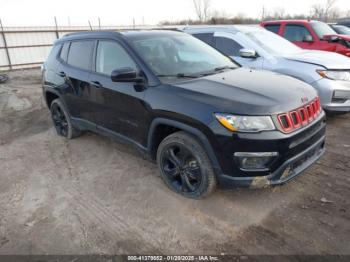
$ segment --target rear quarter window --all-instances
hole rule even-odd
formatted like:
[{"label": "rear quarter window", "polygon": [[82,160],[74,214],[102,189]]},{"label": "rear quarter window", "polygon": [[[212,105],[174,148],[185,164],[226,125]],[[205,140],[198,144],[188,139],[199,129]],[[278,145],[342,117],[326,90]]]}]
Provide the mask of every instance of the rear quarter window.
[{"label": "rear quarter window", "polygon": [[213,46],[214,47],[215,45],[214,40],[213,33],[200,33],[196,34],[193,34],[193,36],[199,39],[200,40],[201,40],[209,45]]},{"label": "rear quarter window", "polygon": [[264,28],[271,32],[278,34],[281,26],[280,24],[271,24],[269,25],[265,25]]},{"label": "rear quarter window", "polygon": [[68,51],[69,49],[70,42],[65,42],[67,43],[64,43],[60,53],[60,59],[61,59],[65,62],[67,62]]},{"label": "rear quarter window", "polygon": [[77,41],[71,42],[67,61],[68,64],[75,67],[86,70],[90,70],[91,68],[91,60],[93,51],[94,43],[93,41],[85,40],[83,41]]},{"label": "rear quarter window", "polygon": [[56,59],[62,46],[61,44],[57,44],[53,46],[45,62],[46,65],[51,65],[56,62]]}]

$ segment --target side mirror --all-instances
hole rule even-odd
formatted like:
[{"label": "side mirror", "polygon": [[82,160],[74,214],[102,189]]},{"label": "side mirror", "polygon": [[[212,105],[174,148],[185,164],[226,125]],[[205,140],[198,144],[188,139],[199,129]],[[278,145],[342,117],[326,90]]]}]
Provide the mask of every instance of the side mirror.
[{"label": "side mirror", "polygon": [[329,37],[328,41],[329,39],[329,42],[335,42],[339,41],[339,37],[337,36],[333,36]]},{"label": "side mirror", "polygon": [[137,73],[136,70],[128,67],[124,67],[126,68],[120,68],[112,71],[111,76],[111,80],[114,82],[138,82],[142,79],[137,77]]},{"label": "side mirror", "polygon": [[240,52],[239,53],[241,57],[246,58],[257,58],[257,54],[255,50],[246,49],[242,49],[238,51]]},{"label": "side mirror", "polygon": [[310,35],[305,35],[303,39],[303,42],[311,43],[314,42],[313,37]]}]

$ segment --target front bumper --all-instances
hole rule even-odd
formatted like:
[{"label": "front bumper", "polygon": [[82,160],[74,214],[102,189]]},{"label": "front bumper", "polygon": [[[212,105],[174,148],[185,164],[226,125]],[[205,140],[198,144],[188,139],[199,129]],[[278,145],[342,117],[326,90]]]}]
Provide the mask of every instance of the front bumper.
[{"label": "front bumper", "polygon": [[[324,152],[325,134],[326,129],[325,116],[323,111],[318,118],[303,129],[287,134],[277,131],[270,131],[258,133],[225,133],[216,134],[218,144],[215,151],[220,164],[221,169],[217,176],[220,186],[225,187],[262,187],[284,183],[301,173],[321,157]],[[242,169],[237,162],[234,156],[236,152],[277,152],[278,154],[274,161],[269,164],[267,170],[250,170]]]},{"label": "front bumper", "polygon": [[324,78],[312,83],[312,86],[317,90],[320,97],[322,106],[324,110],[335,112],[350,112],[350,82],[342,81],[337,81]]},{"label": "front bumper", "polygon": [[324,136],[313,145],[302,152],[284,162],[278,169],[269,175],[265,176],[247,177],[233,177],[225,175],[221,175],[219,178],[219,183],[224,187],[242,187],[261,188],[285,183],[297,176],[307,169],[323,155],[325,151],[325,136]]}]

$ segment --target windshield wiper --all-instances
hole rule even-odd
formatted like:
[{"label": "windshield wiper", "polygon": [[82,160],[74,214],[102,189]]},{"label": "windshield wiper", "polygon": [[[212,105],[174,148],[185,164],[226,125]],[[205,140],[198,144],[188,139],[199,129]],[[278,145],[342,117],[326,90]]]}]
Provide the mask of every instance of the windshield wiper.
[{"label": "windshield wiper", "polygon": [[220,72],[227,69],[233,70],[238,68],[239,67],[229,66],[220,66],[222,67],[217,67],[211,70],[203,72],[198,74],[197,76],[206,76],[213,75],[218,73],[222,73]]},{"label": "windshield wiper", "polygon": [[227,69],[232,69],[232,70],[237,68],[238,67],[228,66],[220,66],[222,67],[217,67],[213,70],[218,71],[219,71]]},{"label": "windshield wiper", "polygon": [[197,78],[200,76],[196,75],[187,74],[181,73],[177,73],[179,74],[158,74],[157,77],[168,77],[183,78]]}]

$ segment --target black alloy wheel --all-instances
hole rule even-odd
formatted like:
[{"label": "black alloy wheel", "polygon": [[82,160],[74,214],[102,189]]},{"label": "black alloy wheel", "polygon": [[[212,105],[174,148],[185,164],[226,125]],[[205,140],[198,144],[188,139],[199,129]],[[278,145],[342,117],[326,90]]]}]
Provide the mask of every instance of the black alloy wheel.
[{"label": "black alloy wheel", "polygon": [[166,185],[172,190],[186,197],[198,199],[209,195],[215,188],[217,183],[215,174],[208,156],[202,145],[198,142],[197,138],[183,131],[179,131],[168,136],[162,141],[158,147],[157,154],[157,161],[161,176]]},{"label": "black alloy wheel", "polygon": [[51,108],[51,113],[52,119],[54,123],[55,128],[58,134],[64,137],[67,137],[68,135],[68,122],[66,117],[64,113],[60,107],[59,108],[58,104],[53,104]]},{"label": "black alloy wheel", "polygon": [[167,178],[174,189],[179,192],[187,192],[191,193],[196,192],[199,188],[201,184],[202,180],[202,176],[200,168],[197,160],[188,149],[184,146],[180,144],[172,144],[167,147],[161,156],[162,160],[162,169]]},{"label": "black alloy wheel", "polygon": [[61,136],[66,138],[71,139],[80,135],[81,134],[81,130],[73,126],[69,117],[69,115],[63,104],[59,99],[55,99],[51,104],[50,107],[51,115],[55,129],[56,129],[57,134]]}]

